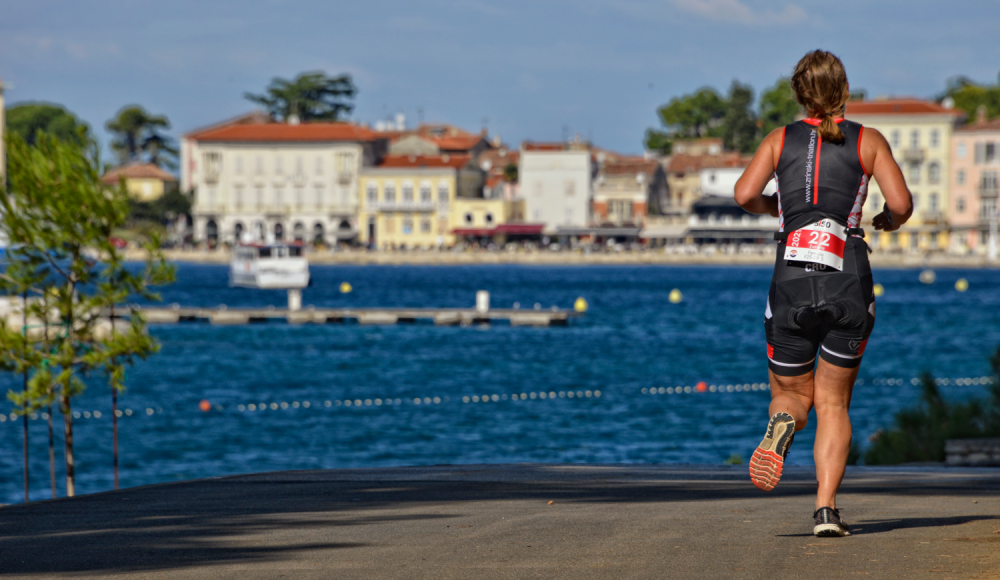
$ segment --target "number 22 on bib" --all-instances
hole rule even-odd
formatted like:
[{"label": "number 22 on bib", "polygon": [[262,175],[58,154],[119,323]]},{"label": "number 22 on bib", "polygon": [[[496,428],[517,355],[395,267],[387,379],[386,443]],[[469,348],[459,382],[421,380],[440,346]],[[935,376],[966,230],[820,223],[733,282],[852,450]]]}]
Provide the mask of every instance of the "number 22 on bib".
[{"label": "number 22 on bib", "polygon": [[784,256],[784,260],[823,264],[838,270],[843,270],[843,258],[847,234],[844,227],[831,220],[821,220],[792,232],[788,237]]}]

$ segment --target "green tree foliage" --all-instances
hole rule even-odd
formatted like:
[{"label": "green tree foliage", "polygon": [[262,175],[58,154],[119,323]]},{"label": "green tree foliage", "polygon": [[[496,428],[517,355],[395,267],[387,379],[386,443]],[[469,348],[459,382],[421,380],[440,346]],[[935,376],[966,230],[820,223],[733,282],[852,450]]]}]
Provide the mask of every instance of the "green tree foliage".
[{"label": "green tree foliage", "polygon": [[158,253],[154,239],[147,247],[149,258],[143,270],[126,269],[122,253],[111,240],[111,233],[125,225],[129,212],[129,198],[123,186],[109,188],[101,184],[98,146],[81,131],[79,142],[63,141],[39,132],[33,147],[18,135],[8,135],[8,184],[0,193],[0,226],[9,238],[8,265],[2,283],[7,292],[26,291],[31,296],[24,308],[29,325],[12,318],[0,319],[0,366],[26,372],[30,376],[28,392],[9,391],[8,396],[22,411],[56,401],[63,416],[67,495],[75,495],[72,399],[85,389],[84,378],[93,374],[107,375],[114,393],[124,388],[124,368],[136,357],[144,358],[157,350],[158,344],[146,333],[144,320],[134,311],[128,324],[113,325],[105,312],[135,296],[158,299],[151,286],[172,282],[173,270]]},{"label": "green tree foliage", "polygon": [[263,106],[274,118],[286,120],[294,114],[302,121],[338,121],[351,112],[354,106],[352,102],[357,92],[350,75],[328,76],[321,71],[300,73],[293,81],[275,77],[264,94],[244,93],[245,98]]},{"label": "green tree foliage", "polygon": [[504,168],[503,173],[505,181],[512,183],[517,183],[519,174],[518,165],[514,163],[508,163]]},{"label": "green tree foliage", "polygon": [[181,193],[177,184],[169,185],[162,196],[152,201],[142,201],[132,198],[130,200],[130,219],[131,225],[135,225],[139,222],[152,222],[163,226],[180,214],[191,216],[192,201],[191,196]]},{"label": "green tree foliage", "polygon": [[756,148],[759,141],[757,137],[758,133],[757,118],[753,110],[754,100],[754,92],[752,87],[734,80],[730,88],[728,96],[725,102],[725,111],[721,124],[723,144],[726,149],[743,153],[752,153]]},{"label": "green tree foliage", "polygon": [[789,78],[781,78],[773,86],[762,93],[760,100],[760,117],[762,132],[765,136],[775,129],[786,126],[794,121],[801,108],[795,97]]},{"label": "green tree foliage", "polygon": [[898,412],[895,417],[895,427],[887,431],[880,430],[871,439],[871,445],[864,456],[866,464],[895,464],[913,462],[939,462],[945,460],[945,442],[949,439],[992,437],[1000,436],[1000,347],[991,359],[994,375],[990,389],[990,397],[955,403],[949,402],[941,396],[934,379],[928,372],[921,376],[922,392],[919,405]]},{"label": "green tree foliage", "polygon": [[85,135],[88,127],[62,106],[48,103],[21,103],[10,106],[6,112],[7,132],[18,135],[29,144],[34,145],[38,131],[45,132],[59,139],[78,142],[82,127]]},{"label": "green tree foliage", "polygon": [[170,129],[170,123],[166,116],[151,114],[138,105],[129,105],[119,110],[115,117],[106,123],[105,128],[114,135],[111,145],[112,150],[117,154],[121,165],[133,162],[149,162],[161,167],[173,169],[177,167],[178,150],[173,139],[162,134],[161,130]]},{"label": "green tree foliage", "polygon": [[957,77],[949,81],[948,85],[944,93],[938,97],[938,102],[950,96],[954,101],[956,108],[965,112],[970,120],[975,120],[979,106],[985,107],[988,119],[1000,115],[1000,75],[998,75],[998,85],[980,85],[965,77]]}]

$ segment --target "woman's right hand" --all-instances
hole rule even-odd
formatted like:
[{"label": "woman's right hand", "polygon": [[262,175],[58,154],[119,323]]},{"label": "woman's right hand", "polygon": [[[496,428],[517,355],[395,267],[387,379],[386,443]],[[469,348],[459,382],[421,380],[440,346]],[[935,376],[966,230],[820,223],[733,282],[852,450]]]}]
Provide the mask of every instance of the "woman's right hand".
[{"label": "woman's right hand", "polygon": [[900,228],[900,225],[894,223],[889,214],[888,210],[884,210],[875,216],[872,221],[874,229],[878,231],[885,231],[889,232],[896,231]]}]

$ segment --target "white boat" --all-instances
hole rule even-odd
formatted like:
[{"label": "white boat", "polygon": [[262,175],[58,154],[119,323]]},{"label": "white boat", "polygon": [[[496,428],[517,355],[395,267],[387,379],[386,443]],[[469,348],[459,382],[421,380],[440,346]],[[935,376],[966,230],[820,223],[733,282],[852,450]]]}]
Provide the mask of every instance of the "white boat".
[{"label": "white boat", "polygon": [[269,289],[300,289],[309,286],[310,274],[307,260],[303,253],[303,248],[301,244],[270,243],[266,244],[240,243],[232,251],[230,274],[230,286]]}]

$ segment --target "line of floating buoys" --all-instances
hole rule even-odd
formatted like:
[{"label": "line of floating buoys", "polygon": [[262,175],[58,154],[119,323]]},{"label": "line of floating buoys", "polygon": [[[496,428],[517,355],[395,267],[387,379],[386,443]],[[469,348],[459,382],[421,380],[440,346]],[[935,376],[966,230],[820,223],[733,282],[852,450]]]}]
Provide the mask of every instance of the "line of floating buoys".
[{"label": "line of floating buoys", "polygon": [[351,292],[352,288],[351,284],[345,281],[341,283],[339,288],[340,292],[345,294]]},{"label": "line of floating buoys", "polygon": [[669,292],[668,299],[671,303],[676,304],[681,302],[683,298],[682,294],[680,290],[675,288]]},{"label": "line of floating buoys", "polygon": [[879,297],[883,296],[884,292],[884,288],[883,285],[879,284],[875,284],[873,288],[873,293],[875,297]]},{"label": "line of floating buoys", "polygon": [[649,395],[666,394],[679,394],[702,393],[708,392],[712,393],[764,391],[769,390],[769,383],[763,383],[741,384],[717,385],[709,385],[703,381],[696,383],[695,387],[689,386],[663,387],[642,388],[640,393]]},{"label": "line of floating buoys", "polygon": [[587,311],[588,307],[587,301],[582,297],[578,297],[574,303],[574,310],[579,313],[583,313]]},{"label": "line of floating buoys", "polygon": [[965,278],[961,278],[956,281],[955,285],[955,289],[959,292],[964,292],[968,290],[969,286],[968,282]]},{"label": "line of floating buoys", "polygon": [[924,269],[926,270],[921,271],[918,277],[920,282],[927,285],[933,284],[936,280],[936,275],[934,271],[929,269]]}]

